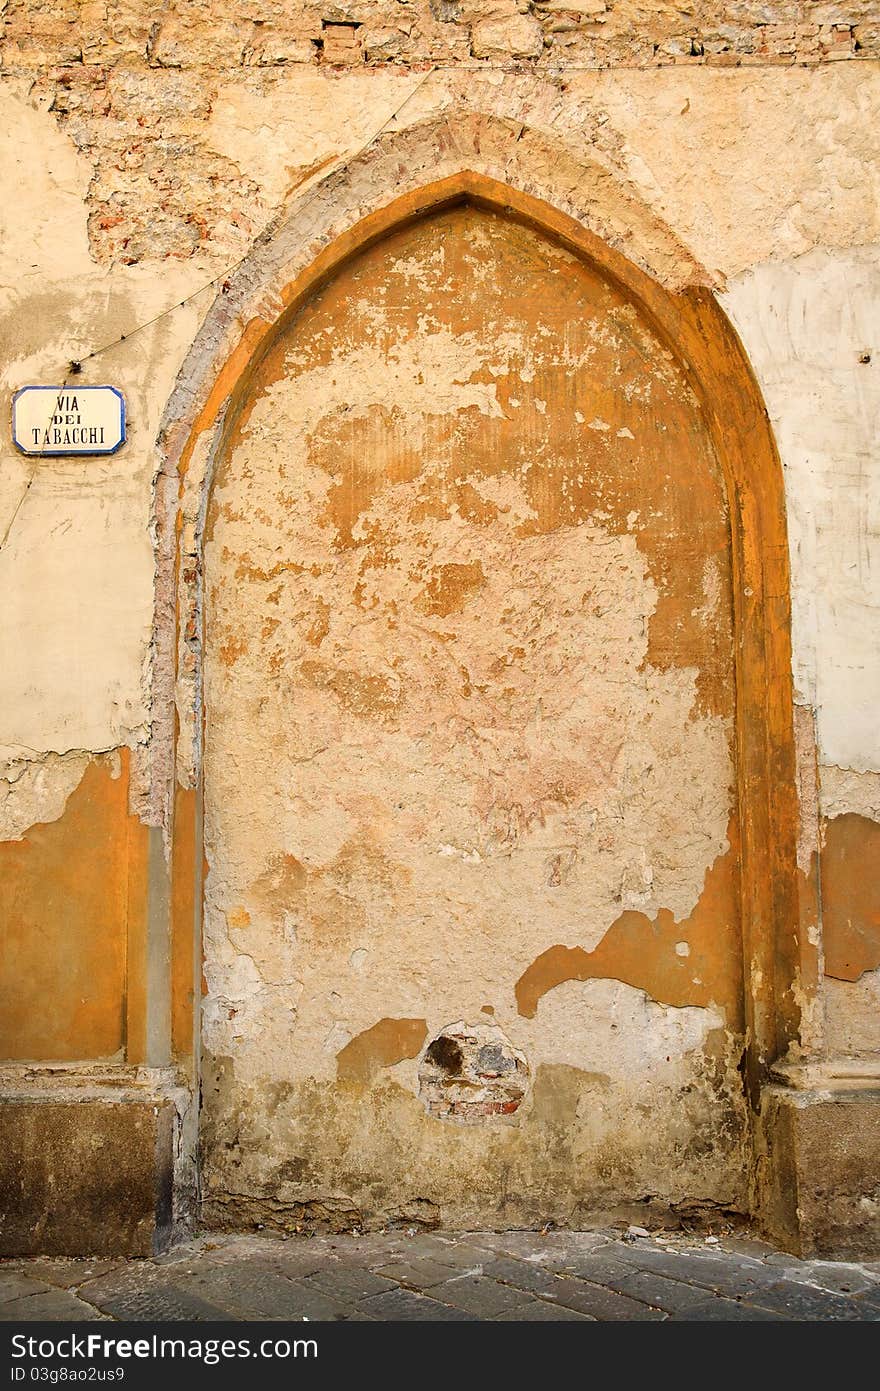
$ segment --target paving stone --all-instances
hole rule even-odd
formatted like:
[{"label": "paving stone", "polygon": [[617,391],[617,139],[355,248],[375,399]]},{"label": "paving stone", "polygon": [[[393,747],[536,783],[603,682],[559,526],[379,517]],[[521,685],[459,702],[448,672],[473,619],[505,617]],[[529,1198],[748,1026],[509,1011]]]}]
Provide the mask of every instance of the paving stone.
[{"label": "paving stone", "polygon": [[392,1321],[469,1321],[477,1317],[459,1308],[446,1305],[426,1296],[403,1289],[396,1289],[367,1298],[359,1304],[358,1308],[376,1319]]},{"label": "paving stone", "polygon": [[688,1309],[704,1304],[706,1297],[705,1289],[674,1280],[653,1272],[636,1271],[612,1287],[617,1291],[670,1314],[686,1313]]},{"label": "paving stone", "polygon": [[375,1273],[403,1286],[419,1290],[447,1281],[450,1277],[450,1268],[428,1258],[400,1259],[372,1267]]},{"label": "paving stone", "polygon": [[[158,1269],[152,1261],[138,1260],[130,1260],[99,1276],[85,1280],[77,1288],[77,1294],[91,1302],[95,1302],[94,1297],[99,1297],[105,1293],[112,1294],[141,1291],[154,1283],[167,1282],[168,1276]],[[190,1256],[190,1264],[195,1264]]]},{"label": "paving stone", "polygon": [[339,1301],[321,1302],[321,1312],[309,1312],[315,1308],[314,1294],[322,1293],[281,1275],[252,1258],[238,1265],[197,1270],[185,1280],[182,1275],[175,1282],[189,1293],[231,1313],[232,1318],[286,1320],[307,1317],[333,1318],[344,1311]]},{"label": "paving stone", "polygon": [[786,1321],[783,1315],[744,1303],[719,1297],[714,1297],[687,1310],[671,1316],[672,1321],[744,1321],[750,1322],[767,1321],[779,1322]]},{"label": "paving stone", "polygon": [[[602,1240],[594,1233],[552,1233],[542,1239],[537,1249],[542,1263],[550,1264],[561,1261],[577,1263],[585,1259],[600,1256],[607,1259],[612,1258],[617,1254],[618,1243],[607,1234]],[[529,1254],[526,1250],[524,1257],[529,1259]]]},{"label": "paving stone", "polygon": [[456,1242],[445,1242],[437,1240],[432,1243],[426,1253],[434,1260],[455,1270],[475,1270],[494,1258],[494,1252],[464,1241]]},{"label": "paving stone", "polygon": [[496,1321],[518,1322],[523,1321],[596,1321],[590,1315],[579,1313],[572,1309],[537,1299],[532,1299],[499,1315]]},{"label": "paving stone", "polygon": [[51,1284],[38,1277],[35,1271],[33,1276],[17,1270],[0,1270],[0,1303],[46,1291],[52,1288]]},{"label": "paving stone", "polygon": [[8,1301],[0,1305],[0,1321],[7,1322],[67,1322],[74,1321],[85,1322],[104,1321],[96,1310],[66,1290],[49,1289],[45,1291]]},{"label": "paving stone", "polygon": [[874,1285],[858,1296],[856,1302],[867,1307],[873,1307],[880,1310],[880,1285]]},{"label": "paving stone", "polygon": [[854,1295],[876,1288],[876,1282],[865,1272],[854,1266],[815,1261],[787,1271],[784,1280],[810,1284],[827,1291],[847,1295]]},{"label": "paving stone", "polygon": [[502,1319],[506,1322],[568,1320],[661,1321],[665,1319],[880,1321],[880,1264],[802,1260],[754,1242],[748,1250],[686,1240],[668,1243],[649,1238],[627,1241],[608,1228],[604,1232],[400,1233],[281,1238],[276,1234],[207,1234],[152,1260],[114,1262],[50,1258],[0,1263],[0,1295],[3,1320],[115,1318],[177,1322],[258,1319],[289,1321]]},{"label": "paving stone", "polygon": [[567,1276],[558,1275],[542,1266],[509,1257],[502,1257],[483,1268],[484,1275],[506,1285],[513,1291],[524,1291],[589,1317],[603,1320],[633,1318],[640,1320],[653,1317],[650,1309],[644,1307],[648,1301],[637,1302],[616,1292]]},{"label": "paving stone", "polygon": [[576,1259],[609,1246],[609,1235],[596,1232],[558,1232],[542,1233],[526,1231],[480,1234],[478,1244],[490,1249],[541,1261],[570,1256]]},{"label": "paving stone", "polygon": [[441,1235],[430,1233],[420,1233],[412,1237],[399,1237],[395,1240],[389,1240],[386,1249],[397,1254],[408,1256],[418,1255],[419,1257],[430,1256],[435,1257],[438,1251],[447,1253],[458,1246],[470,1244],[469,1234],[452,1233]]},{"label": "paving stone", "polygon": [[[633,1260],[632,1266],[723,1294],[740,1295],[770,1287],[780,1280],[780,1272],[766,1267],[760,1262],[741,1257],[732,1257],[728,1260],[714,1256],[710,1258],[690,1252],[669,1252],[647,1247],[639,1252],[637,1261]],[[609,1283],[617,1281],[618,1276],[613,1273],[606,1277]]]},{"label": "paving stone", "polygon": [[196,1259],[203,1260],[213,1259],[218,1261],[223,1259],[232,1260],[242,1259],[243,1252],[225,1243],[219,1247],[212,1243],[207,1243],[200,1249],[172,1248],[171,1250],[152,1257],[151,1264],[157,1267],[172,1267],[189,1263]]},{"label": "paving stone", "polygon": [[581,1256],[570,1255],[562,1259],[545,1262],[545,1266],[557,1272],[576,1276],[597,1285],[603,1284],[613,1279],[623,1279],[633,1273],[634,1265],[615,1256],[608,1256],[601,1252],[585,1254]]},{"label": "paving stone", "polygon": [[119,1320],[164,1322],[221,1321],[233,1316],[227,1310],[207,1302],[171,1283],[154,1283],[143,1289],[124,1288],[117,1291],[107,1289],[93,1293],[87,1285],[80,1290],[81,1297],[90,1304]]},{"label": "paving stone", "polygon": [[567,1283],[566,1279],[541,1265],[524,1260],[503,1256],[483,1267],[483,1275],[514,1288],[542,1296],[554,1297],[565,1290]]},{"label": "paving stone", "polygon": [[407,1249],[412,1244],[413,1238],[402,1237],[399,1233],[382,1233],[362,1236],[338,1236],[327,1242],[317,1238],[292,1237],[281,1245],[284,1251],[308,1249],[313,1255],[317,1253],[324,1264],[330,1256],[341,1264],[360,1266],[370,1265],[375,1259],[384,1259],[397,1249]]},{"label": "paving stone", "polygon": [[328,1268],[327,1258],[303,1253],[294,1253],[289,1257],[273,1252],[266,1256],[259,1256],[249,1253],[245,1259],[238,1261],[225,1261],[216,1267],[222,1269],[245,1269],[257,1272],[271,1272],[280,1278],[291,1280],[301,1280]]},{"label": "paving stone", "polygon": [[642,1307],[650,1302],[636,1293],[637,1304],[624,1295],[571,1277],[558,1275],[542,1266],[511,1258],[502,1258],[483,1269],[485,1274],[516,1289],[521,1289],[593,1318],[606,1319],[634,1318],[640,1320],[652,1317],[650,1309]]},{"label": "paving stone", "polygon": [[81,1285],[84,1281],[95,1278],[124,1266],[124,1262],[117,1259],[112,1260],[81,1258],[40,1258],[32,1262],[33,1272],[38,1278],[57,1288],[73,1288]]},{"label": "paving stone", "polygon": [[766,1258],[740,1253],[724,1254],[718,1247],[702,1248],[685,1247],[680,1249],[682,1254],[693,1260],[696,1264],[711,1267],[722,1267],[740,1270],[744,1272],[753,1271],[758,1272],[767,1270]]},{"label": "paving stone", "polygon": [[481,1319],[491,1319],[522,1300],[522,1293],[482,1275],[464,1275],[448,1280],[442,1284],[431,1287],[430,1294],[432,1298],[468,1312]]},{"label": "paving stone", "polygon": [[600,1285],[595,1285],[585,1280],[568,1278],[561,1281],[565,1288],[557,1295],[558,1302],[578,1312],[586,1314],[599,1321],[661,1321],[667,1316],[664,1312],[630,1296]]},{"label": "paving stone", "polygon": [[326,1295],[339,1301],[356,1303],[359,1299],[395,1288],[394,1281],[363,1268],[357,1269],[349,1267],[330,1267],[319,1271],[298,1282],[302,1287],[315,1289]]},{"label": "paving stone", "polygon": [[789,1252],[775,1250],[762,1258],[765,1265],[786,1266],[797,1266],[800,1262],[800,1258],[794,1256]]},{"label": "paving stone", "polygon": [[[307,1282],[293,1281],[290,1285],[290,1291],[286,1317],[295,1320],[306,1319],[314,1321],[338,1321],[348,1319],[354,1312],[354,1305],[333,1297],[316,1288],[309,1286]],[[279,1314],[273,1317],[285,1317]]]},{"label": "paving stone", "polygon": [[855,1301],[842,1296],[812,1288],[806,1285],[793,1283],[781,1283],[749,1296],[748,1303],[786,1314],[790,1318],[805,1320],[857,1320],[859,1316],[859,1306]]},{"label": "paving stone", "polygon": [[722,1237],[717,1248],[726,1253],[749,1256],[763,1261],[768,1257],[779,1253],[769,1243],[758,1238],[744,1235]]}]

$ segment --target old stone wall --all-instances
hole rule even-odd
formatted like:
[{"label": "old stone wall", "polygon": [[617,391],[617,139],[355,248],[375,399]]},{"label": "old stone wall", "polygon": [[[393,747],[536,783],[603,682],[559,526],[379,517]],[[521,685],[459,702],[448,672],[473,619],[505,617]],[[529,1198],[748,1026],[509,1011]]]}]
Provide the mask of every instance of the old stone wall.
[{"label": "old stone wall", "polygon": [[[251,578],[229,580],[225,635],[208,656],[207,924],[213,963],[203,988],[191,937],[201,895],[197,760],[182,758],[176,800],[154,795],[160,729],[177,687],[181,710],[191,695],[162,636],[178,590],[157,577],[161,521],[156,499],[175,402],[185,401],[197,330],[297,200],[332,198],[348,163],[378,137],[446,117],[496,121],[552,154],[530,156],[531,192],[607,218],[603,227],[638,264],[671,287],[710,285],[738,332],[766,402],[784,470],[789,541],[800,814],[799,866],[805,888],[804,935],[818,955],[822,988],[803,1000],[802,1053],[877,1061],[880,981],[877,858],[880,821],[877,306],[880,7],[875,3],[524,3],[520,0],[336,6],[169,4],[4,4],[1,17],[0,96],[3,117],[0,348],[4,410],[23,383],[112,382],[127,394],[130,428],[127,445],[112,459],[26,459],[0,436],[0,812],[5,870],[0,1005],[9,1060],[144,1060],[152,1007],[181,1060],[191,1055],[194,1001],[206,987],[213,1085],[225,1095],[256,1043],[235,1036],[224,972],[248,973],[247,922],[275,908],[221,897],[218,885],[238,885],[235,854],[218,829],[293,728],[273,728],[269,756],[250,723],[211,743],[211,711],[222,722],[254,653]],[[552,961],[503,1006],[484,990],[490,965],[514,985],[550,946],[596,952],[601,935],[526,932],[507,946],[496,923],[467,992],[463,975],[441,988],[443,961],[418,965],[422,993],[404,986],[390,957],[383,967],[394,988],[366,990],[370,945],[353,938],[315,967],[322,983],[310,992],[280,937],[264,1005],[304,1011],[293,1048],[316,1095],[292,1108],[319,1129],[324,1082],[352,1097],[367,1073],[377,1080],[389,1127],[450,1127],[429,1106],[445,1055],[468,1079],[480,1049],[495,1049],[521,1107],[555,1116],[586,1105],[576,1070],[614,1077],[643,1068],[646,1088],[719,1086],[736,1114],[727,1077],[736,1047],[706,1063],[705,1039],[730,1025],[722,985],[670,999],[653,973],[625,973],[620,952],[602,967]],[[722,751],[731,729],[682,680],[680,738],[709,741],[684,757],[709,769],[708,811],[687,803],[700,835],[670,852],[668,871],[627,832],[611,879],[589,882],[625,910],[662,936],[661,909],[690,922],[732,839]],[[623,496],[589,509],[591,567],[601,572],[610,555],[635,596],[620,625],[620,669],[655,663],[663,590],[620,518]],[[354,902],[379,930],[381,895],[402,893],[399,868],[367,873],[337,828],[326,831],[332,871],[307,893],[326,897],[326,918],[344,924]],[[502,533],[481,552],[440,533],[463,596],[488,582],[486,621],[503,602]],[[688,1170],[684,1187],[721,1202],[745,1203],[735,1121],[725,1157]],[[600,1056],[591,1068],[570,1039],[572,1011],[618,1018],[629,1037],[653,1040],[646,1052],[609,1049],[584,1021]],[[477,352],[450,382],[448,407],[483,418],[494,365]],[[526,1187],[534,1158],[514,1114],[490,1117],[499,1165]],[[317,659],[306,680],[317,702],[313,733],[362,688]],[[272,895],[300,901],[310,855],[284,832]],[[355,1202],[354,1181],[337,1155],[331,1185],[290,1172],[290,1193]],[[334,592],[315,587],[297,642],[351,604],[341,576]],[[357,399],[371,368],[364,357],[317,397],[326,410]],[[462,855],[482,852],[456,829],[430,873],[472,873]],[[173,941],[156,946],[163,863],[173,867]],[[679,601],[705,613],[721,593],[699,568]],[[446,589],[427,575],[406,580],[434,623]],[[213,526],[239,526],[242,554],[268,523],[249,508]],[[400,181],[428,182],[436,173],[415,142]],[[390,721],[402,698],[398,678],[372,693]],[[376,502],[367,496],[334,526],[366,527]],[[564,580],[572,565],[562,540],[541,562]],[[564,898],[572,853],[568,839],[559,856],[553,893]],[[289,658],[279,647],[278,670],[253,668],[253,690],[279,679]],[[197,530],[182,534],[183,569],[199,566]],[[624,238],[630,208],[662,231]],[[189,839],[172,847],[166,811],[174,802]],[[485,1126],[457,1127],[477,1162]],[[271,1104],[293,1125],[288,1075]],[[402,462],[399,486],[416,506],[416,473]],[[393,948],[418,961],[421,926]],[[441,787],[427,797],[438,825],[450,810]],[[179,634],[196,672],[199,631]],[[284,1162],[277,1138],[268,1143],[267,1173]],[[534,501],[510,497],[503,527]],[[329,987],[337,969],[353,982],[351,996]],[[270,1132],[253,1111],[251,1149]],[[304,406],[278,400],[296,430]],[[590,1116],[607,1105],[591,1082]],[[588,163],[590,188],[567,172]],[[627,1187],[624,1161],[608,1191]],[[597,824],[611,804],[595,791]],[[445,760],[426,745],[425,768]]]}]

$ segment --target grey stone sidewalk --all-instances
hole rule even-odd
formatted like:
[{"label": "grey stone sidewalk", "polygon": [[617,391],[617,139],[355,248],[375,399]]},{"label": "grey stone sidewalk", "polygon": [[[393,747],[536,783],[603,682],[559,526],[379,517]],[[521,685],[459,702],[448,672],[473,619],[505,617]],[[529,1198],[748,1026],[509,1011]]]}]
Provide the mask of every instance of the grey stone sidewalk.
[{"label": "grey stone sidewalk", "polygon": [[634,1229],[581,1232],[438,1233],[392,1232],[382,1234],[304,1237],[205,1235],[147,1261],[42,1259],[0,1261],[0,1321],[147,1320],[166,1321],[257,1320],[619,1320],[880,1320],[880,1261],[857,1264],[799,1260],[747,1237],[643,1236]]}]

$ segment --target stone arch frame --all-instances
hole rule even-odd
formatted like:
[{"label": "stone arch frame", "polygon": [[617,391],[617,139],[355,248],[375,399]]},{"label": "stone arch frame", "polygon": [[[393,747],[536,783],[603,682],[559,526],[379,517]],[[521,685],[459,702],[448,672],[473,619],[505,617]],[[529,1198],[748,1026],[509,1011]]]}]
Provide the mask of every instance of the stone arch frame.
[{"label": "stone arch frame", "polygon": [[158,553],[152,664],[154,726],[145,774],[149,821],[164,830],[166,874],[151,893],[152,991],[161,1017],[152,1062],[188,1057],[197,1074],[200,1020],[190,1001],[201,973],[202,536],[215,459],[254,369],[274,338],[343,263],[400,225],[464,200],[525,222],[588,261],[630,300],[683,368],[705,418],[727,489],[732,534],[736,699],[736,776],[741,828],[741,896],[748,1091],[754,1106],[771,1064],[798,1038],[801,1002],[815,986],[815,953],[800,931],[796,841],[798,824],[791,674],[789,572],[783,474],[764,404],[744,350],[712,291],[712,279],[638,197],[597,161],[581,160],[542,134],[519,124],[471,113],[424,122],[384,136],[284,209],[217,296],[183,365],[161,427],[154,519]]}]

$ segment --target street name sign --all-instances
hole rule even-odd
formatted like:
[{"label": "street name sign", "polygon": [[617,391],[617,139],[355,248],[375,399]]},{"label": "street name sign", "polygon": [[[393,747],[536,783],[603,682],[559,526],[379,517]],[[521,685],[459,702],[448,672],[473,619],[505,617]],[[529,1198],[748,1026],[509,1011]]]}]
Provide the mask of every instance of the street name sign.
[{"label": "street name sign", "polygon": [[15,445],[23,453],[34,456],[90,455],[112,454],[121,447],[126,437],[125,402],[122,394],[117,388],[107,385],[74,387],[24,386],[14,395],[12,411],[12,432]]}]

